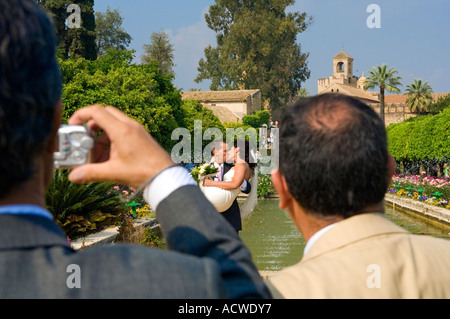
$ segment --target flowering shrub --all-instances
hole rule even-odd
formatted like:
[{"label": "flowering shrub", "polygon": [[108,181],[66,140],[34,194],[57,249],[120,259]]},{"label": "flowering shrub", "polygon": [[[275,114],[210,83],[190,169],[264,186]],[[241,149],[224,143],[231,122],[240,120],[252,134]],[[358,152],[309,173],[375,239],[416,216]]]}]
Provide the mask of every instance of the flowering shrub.
[{"label": "flowering shrub", "polygon": [[154,212],[153,211],[147,203],[144,207],[136,209],[136,217],[139,218],[151,216],[154,216]]},{"label": "flowering shrub", "polygon": [[450,179],[427,176],[423,170],[420,175],[405,175],[395,174],[392,179],[392,182],[390,186],[389,193],[395,194],[401,196],[406,196],[412,199],[445,208],[450,209]]},{"label": "flowering shrub", "polygon": [[[120,197],[126,202],[133,201],[127,204],[136,204],[135,208],[126,204],[123,204],[131,208],[126,212],[125,217],[131,219],[136,218],[151,217],[153,218],[155,216],[154,213],[148,204],[145,204],[145,201],[142,195],[142,193],[135,196],[136,189],[127,186],[117,185],[113,187],[112,192],[122,195]],[[138,207],[137,204],[141,206],[144,205],[143,207]]]}]

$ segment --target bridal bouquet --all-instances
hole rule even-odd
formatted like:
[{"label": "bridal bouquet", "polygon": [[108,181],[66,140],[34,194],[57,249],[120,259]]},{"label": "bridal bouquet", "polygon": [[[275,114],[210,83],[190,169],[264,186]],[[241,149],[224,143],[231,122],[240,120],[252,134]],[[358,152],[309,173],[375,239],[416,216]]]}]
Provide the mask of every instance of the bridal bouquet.
[{"label": "bridal bouquet", "polygon": [[206,178],[215,176],[218,172],[218,168],[213,165],[215,164],[209,163],[205,163],[196,167],[191,171],[191,175],[197,183],[201,180],[205,179]]}]

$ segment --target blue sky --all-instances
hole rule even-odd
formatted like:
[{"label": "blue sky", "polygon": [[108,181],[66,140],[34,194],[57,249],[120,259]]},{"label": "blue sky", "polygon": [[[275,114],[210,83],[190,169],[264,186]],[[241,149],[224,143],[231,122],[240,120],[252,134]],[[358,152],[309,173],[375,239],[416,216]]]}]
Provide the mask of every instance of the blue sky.
[{"label": "blue sky", "polygon": [[[289,10],[294,11],[305,12],[313,17],[313,22],[307,30],[298,36],[298,41],[302,46],[302,52],[309,52],[308,65],[312,75],[303,85],[313,94],[317,94],[317,79],[329,76],[332,72],[332,57],[343,49],[354,58],[354,75],[359,76],[376,65],[384,63],[397,69],[403,85],[401,93],[404,93],[406,85],[412,83],[414,78],[420,78],[424,81],[428,81],[434,92],[450,92],[450,0],[298,0]],[[151,32],[167,31],[175,50],[175,84],[179,89],[187,90],[194,88],[209,90],[209,81],[204,81],[198,84],[194,82],[197,72],[198,61],[204,56],[203,51],[208,44],[216,45],[214,32],[207,28],[204,16],[215,0],[95,0],[95,11],[105,12],[108,6],[112,9],[118,8],[124,20],[123,26],[133,39],[128,49],[136,49],[136,62],[140,63],[140,57],[143,52],[142,46],[149,43]],[[370,4],[377,4],[381,10],[380,14],[381,28],[368,28],[366,20],[373,13],[365,11]]]}]

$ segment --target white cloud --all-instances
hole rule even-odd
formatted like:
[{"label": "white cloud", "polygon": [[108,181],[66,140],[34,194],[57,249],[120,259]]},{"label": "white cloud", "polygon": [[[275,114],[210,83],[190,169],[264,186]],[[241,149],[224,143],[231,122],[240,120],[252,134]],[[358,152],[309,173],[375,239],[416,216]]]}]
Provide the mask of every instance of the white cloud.
[{"label": "white cloud", "polygon": [[206,80],[198,84],[194,82],[194,79],[198,73],[197,69],[199,60],[204,57],[204,50],[210,43],[213,47],[216,44],[214,32],[208,28],[204,19],[204,12],[202,15],[202,19],[194,24],[181,28],[175,31],[171,30],[166,30],[171,42],[174,46],[175,80],[177,87],[187,90],[194,88],[208,89],[209,84]]}]

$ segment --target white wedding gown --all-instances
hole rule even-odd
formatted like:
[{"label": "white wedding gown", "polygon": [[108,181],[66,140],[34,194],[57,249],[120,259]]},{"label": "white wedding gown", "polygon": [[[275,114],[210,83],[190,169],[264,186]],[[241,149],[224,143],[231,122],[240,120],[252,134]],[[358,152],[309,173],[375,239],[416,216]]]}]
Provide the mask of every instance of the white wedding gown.
[{"label": "white wedding gown", "polygon": [[[202,191],[206,197],[213,205],[217,210],[219,212],[223,212],[230,208],[234,201],[241,191],[240,188],[228,190],[223,189],[218,187],[204,186],[202,181],[200,181],[199,186]],[[223,181],[231,181],[234,175],[234,169],[232,168],[223,176]]]}]

